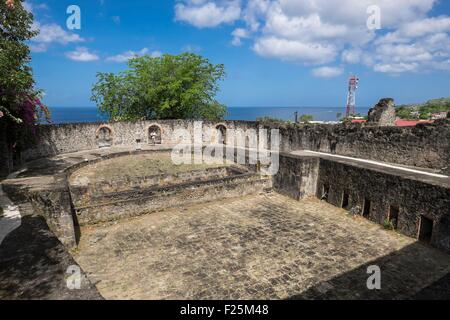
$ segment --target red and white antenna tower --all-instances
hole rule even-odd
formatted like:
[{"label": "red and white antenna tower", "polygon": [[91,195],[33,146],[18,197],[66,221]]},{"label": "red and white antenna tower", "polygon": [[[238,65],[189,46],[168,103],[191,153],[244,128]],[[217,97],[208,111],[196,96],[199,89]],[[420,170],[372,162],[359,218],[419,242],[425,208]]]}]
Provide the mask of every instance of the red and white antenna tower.
[{"label": "red and white antenna tower", "polygon": [[359,81],[359,77],[352,75],[349,80],[349,85],[347,101],[346,112],[346,117],[354,116],[356,113],[356,90],[358,89]]}]

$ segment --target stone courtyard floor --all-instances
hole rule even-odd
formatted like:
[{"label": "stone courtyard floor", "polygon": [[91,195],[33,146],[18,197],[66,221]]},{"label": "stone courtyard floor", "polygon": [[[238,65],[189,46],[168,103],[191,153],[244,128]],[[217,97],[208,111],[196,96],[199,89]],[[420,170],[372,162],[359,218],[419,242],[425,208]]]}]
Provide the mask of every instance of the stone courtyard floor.
[{"label": "stone courtyard floor", "polygon": [[[420,297],[449,298],[449,288],[450,256],[421,244],[410,238],[389,231],[360,217],[352,217],[342,210],[315,199],[298,202],[274,193],[232,199],[174,209],[108,224],[86,227],[81,230],[80,246],[72,255],[105,299],[337,299],[395,299]],[[374,264],[381,268],[381,290],[368,290],[366,285],[369,275],[366,268]]]}]

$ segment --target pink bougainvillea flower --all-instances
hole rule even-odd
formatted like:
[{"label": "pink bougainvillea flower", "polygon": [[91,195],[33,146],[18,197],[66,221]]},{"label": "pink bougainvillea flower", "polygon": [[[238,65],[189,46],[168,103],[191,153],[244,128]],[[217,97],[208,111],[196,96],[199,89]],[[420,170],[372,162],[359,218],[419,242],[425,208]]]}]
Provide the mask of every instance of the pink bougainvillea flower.
[{"label": "pink bougainvillea flower", "polygon": [[1,119],[4,115],[4,114],[1,110],[0,112],[0,117]]},{"label": "pink bougainvillea flower", "polygon": [[14,7],[14,0],[6,0],[6,5],[9,7],[7,8],[13,9]]}]

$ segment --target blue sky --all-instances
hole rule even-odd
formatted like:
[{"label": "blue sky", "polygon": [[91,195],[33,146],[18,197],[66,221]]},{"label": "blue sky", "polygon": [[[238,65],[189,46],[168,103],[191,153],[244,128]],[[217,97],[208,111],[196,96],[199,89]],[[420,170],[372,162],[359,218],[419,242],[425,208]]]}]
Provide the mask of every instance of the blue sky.
[{"label": "blue sky", "polygon": [[[157,56],[163,53],[177,54],[188,50],[205,56],[215,63],[225,63],[227,77],[217,98],[228,106],[344,106],[346,97],[346,84],[348,76],[354,73],[360,77],[360,87],[356,97],[358,106],[372,106],[382,97],[394,97],[398,103],[418,102],[437,97],[450,96],[450,1],[422,0],[241,0],[187,0],[173,1],[153,0],[149,1],[89,0],[68,1],[60,0],[28,0],[25,5],[34,13],[37,26],[42,33],[30,42],[32,49],[32,64],[38,88],[45,90],[44,102],[50,106],[94,106],[90,100],[91,88],[97,72],[117,72],[126,68],[126,58],[134,54],[149,54]],[[66,25],[68,5],[77,4],[81,10],[81,30],[69,30]],[[367,8],[374,3],[380,8],[381,29],[369,30],[366,21],[373,12],[367,13]]]}]

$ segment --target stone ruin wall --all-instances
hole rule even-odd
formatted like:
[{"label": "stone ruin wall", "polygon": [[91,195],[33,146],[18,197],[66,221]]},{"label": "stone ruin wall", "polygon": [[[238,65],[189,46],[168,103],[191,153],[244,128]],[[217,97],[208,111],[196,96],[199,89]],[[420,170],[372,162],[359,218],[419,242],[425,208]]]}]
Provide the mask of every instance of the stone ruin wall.
[{"label": "stone ruin wall", "polygon": [[434,169],[450,175],[450,129],[448,125],[421,125],[414,127],[389,127],[354,125],[321,125],[285,126],[280,128],[281,138],[281,151],[286,152],[294,150],[309,150],[365,159],[381,161],[403,165]]},{"label": "stone ruin wall", "polygon": [[405,176],[400,176],[350,165],[341,162],[331,161],[314,157],[303,157],[287,154],[280,154],[280,170],[273,178],[273,187],[277,192],[298,200],[310,197],[316,197],[322,199],[326,189],[327,193],[326,201],[337,207],[342,207],[344,194],[348,194],[348,205],[345,209],[357,215],[364,215],[364,205],[366,201],[370,202],[369,211],[366,218],[381,225],[389,218],[390,207],[393,206],[399,209],[397,227],[398,232],[413,238],[418,238],[422,216],[433,221],[433,231],[430,245],[450,254],[450,189],[446,185],[433,184],[415,180]]},{"label": "stone ruin wall", "polygon": [[356,214],[363,214],[364,203],[367,199],[370,203],[370,208],[367,218],[383,226],[385,220],[389,218],[390,207],[393,206],[399,209],[397,231],[407,236],[418,239],[420,223],[422,216],[433,221],[433,234],[430,244],[450,254],[450,188],[444,184],[429,183],[404,177],[366,169],[362,167],[351,166],[344,163],[321,159],[319,174],[317,182],[317,198],[321,197],[325,186],[329,189],[327,201],[338,207],[342,206],[344,193],[349,195],[348,211],[354,209]]},{"label": "stone ruin wall", "polygon": [[[450,130],[448,125],[437,126],[433,125],[410,127],[391,127],[348,125],[260,125],[267,129],[280,129],[281,139],[281,152],[288,152],[294,150],[310,150],[412,166],[435,169],[450,175]],[[65,153],[99,148],[96,137],[97,131],[101,125],[109,127],[113,133],[113,146],[136,146],[136,139],[141,139],[143,145],[148,143],[148,128],[154,123],[162,128],[162,144],[173,144],[180,141],[173,141],[173,132],[178,129],[186,129],[192,133],[194,128],[193,121],[185,120],[168,120],[166,121],[156,121],[101,123],[92,123],[53,125],[44,125],[39,127],[38,131],[39,143],[34,147],[24,151],[20,157],[25,161]],[[229,129],[257,129],[259,125],[255,122],[235,121],[225,121],[220,123],[214,122],[203,122],[203,127],[209,129],[203,139],[205,143],[216,141],[214,130],[219,124],[223,124]],[[5,146],[6,141],[0,140],[0,170],[3,175],[12,170],[8,164],[9,155]],[[212,136],[207,135],[212,131]]]},{"label": "stone ruin wall", "polygon": [[[416,237],[420,216],[425,215],[434,220],[435,226],[432,244],[445,251],[450,252],[449,216],[450,197],[448,188],[340,163],[311,157],[297,157],[286,153],[292,150],[311,150],[428,168],[448,172],[450,149],[450,132],[448,126],[421,126],[405,128],[352,125],[296,125],[278,126],[260,125],[267,129],[280,129],[281,143],[280,171],[273,179],[273,186],[276,191],[299,200],[308,196],[319,196],[325,183],[330,187],[328,202],[340,207],[344,191],[350,195],[350,206],[361,206],[366,197],[371,198],[373,205],[369,218],[382,224],[390,204],[397,203],[400,208],[399,217],[399,231],[409,236]],[[39,144],[23,153],[22,157],[25,161],[58,154],[99,148],[96,134],[99,127],[104,124],[113,131],[113,146],[134,146],[137,138],[142,139],[142,144],[148,144],[147,132],[150,125],[155,124],[160,125],[162,132],[162,144],[173,144],[173,134],[176,129],[186,129],[193,133],[193,121],[157,121],[73,124],[40,126],[39,131]],[[65,224],[65,218],[70,216],[66,201],[56,192],[49,197],[54,200],[55,212],[63,211],[68,213],[55,222]],[[258,123],[253,122],[221,122],[229,129],[258,129]],[[211,129],[212,135],[204,135],[203,142],[209,143],[217,141],[213,130],[220,123],[210,122],[203,122],[204,127]]]},{"label": "stone ruin wall", "polygon": [[279,193],[292,198],[296,200],[300,200],[309,197],[315,196],[317,191],[317,179],[319,171],[319,158],[313,157],[303,157],[285,154],[280,154],[280,165],[278,173],[273,178],[273,188]]},{"label": "stone ruin wall", "polygon": [[[140,139],[143,146],[149,143],[149,138],[148,131],[151,126],[158,126],[161,130],[162,144],[170,145],[180,143],[182,139],[174,137],[176,130],[187,130],[192,136],[194,131],[194,122],[187,120],[163,120],[161,121],[121,122],[101,123],[83,123],[75,124],[45,125],[40,127],[38,133],[40,142],[36,146],[24,152],[23,157],[26,161],[54,155],[85,150],[90,150],[99,148],[97,137],[99,127],[106,127],[110,129],[113,137],[112,142],[112,146],[137,146],[136,140]],[[221,124],[225,124],[228,129],[234,129],[238,127],[244,130],[251,128],[256,128],[256,124],[249,122],[244,122],[240,123],[234,122],[211,122],[203,121],[203,128],[207,129],[203,138],[203,142],[207,144],[216,141],[215,131],[215,127]]]}]

